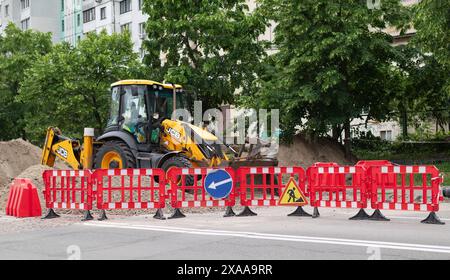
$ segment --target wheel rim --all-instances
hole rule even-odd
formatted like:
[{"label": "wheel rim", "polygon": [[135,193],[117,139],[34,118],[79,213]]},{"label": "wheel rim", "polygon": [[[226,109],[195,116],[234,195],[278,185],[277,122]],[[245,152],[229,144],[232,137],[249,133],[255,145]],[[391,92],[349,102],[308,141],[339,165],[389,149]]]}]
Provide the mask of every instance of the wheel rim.
[{"label": "wheel rim", "polygon": [[114,151],[110,151],[104,154],[101,165],[102,170],[103,169],[122,169],[123,167],[123,162],[121,157],[120,154]]}]

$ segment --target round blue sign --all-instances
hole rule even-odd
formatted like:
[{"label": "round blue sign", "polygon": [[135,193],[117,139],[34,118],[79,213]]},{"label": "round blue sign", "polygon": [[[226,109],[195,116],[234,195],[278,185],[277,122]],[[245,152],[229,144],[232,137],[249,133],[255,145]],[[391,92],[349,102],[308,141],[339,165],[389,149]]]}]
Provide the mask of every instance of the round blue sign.
[{"label": "round blue sign", "polygon": [[215,170],[207,174],[204,185],[205,191],[212,197],[216,199],[222,199],[228,197],[231,192],[233,188],[233,180],[230,174],[225,170],[219,169],[221,170]]}]

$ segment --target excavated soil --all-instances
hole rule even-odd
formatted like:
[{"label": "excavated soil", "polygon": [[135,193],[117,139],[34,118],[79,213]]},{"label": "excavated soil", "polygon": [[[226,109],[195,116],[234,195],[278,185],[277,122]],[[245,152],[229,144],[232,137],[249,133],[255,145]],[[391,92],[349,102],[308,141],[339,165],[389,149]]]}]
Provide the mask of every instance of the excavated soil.
[{"label": "excavated soil", "polygon": [[343,147],[339,144],[331,140],[322,138],[315,142],[306,140],[303,136],[299,135],[294,138],[292,145],[280,145],[278,157],[280,167],[281,166],[299,166],[306,168],[317,162],[335,162],[341,165],[353,164],[354,162],[346,159]]},{"label": "excavated soil", "polygon": [[[0,142],[0,211],[3,211],[5,207],[9,190],[9,186],[14,178],[24,178],[31,179],[38,189],[42,206],[44,201],[42,195],[43,186],[42,175],[43,171],[51,168],[40,165],[41,155],[42,150],[30,143],[21,139],[18,139],[6,142]],[[55,169],[66,169],[67,167],[62,162],[57,162],[55,165]]]}]

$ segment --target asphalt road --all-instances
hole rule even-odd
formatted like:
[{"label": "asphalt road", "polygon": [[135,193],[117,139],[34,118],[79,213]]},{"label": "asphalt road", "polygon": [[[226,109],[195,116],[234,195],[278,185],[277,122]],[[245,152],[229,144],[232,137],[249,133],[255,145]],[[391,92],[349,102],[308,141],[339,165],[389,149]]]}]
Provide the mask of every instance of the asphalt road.
[{"label": "asphalt road", "polygon": [[[431,225],[421,224],[420,220],[426,217],[426,213],[402,212],[384,212],[391,220],[390,222],[354,221],[347,220],[356,211],[322,209],[319,219],[291,217],[285,216],[293,209],[285,208],[257,209],[258,217],[247,217],[222,218],[221,213],[189,214],[187,218],[161,221],[152,219],[151,216],[125,217],[112,217],[107,221],[78,222],[52,227],[41,227],[17,233],[12,232],[0,234],[0,259],[210,259],[214,260],[257,259],[402,259],[450,259],[450,208],[447,203],[439,215],[446,225]],[[5,217],[0,217],[0,227],[7,225]],[[35,224],[48,222],[34,220]],[[8,222],[21,223],[20,219]]]}]

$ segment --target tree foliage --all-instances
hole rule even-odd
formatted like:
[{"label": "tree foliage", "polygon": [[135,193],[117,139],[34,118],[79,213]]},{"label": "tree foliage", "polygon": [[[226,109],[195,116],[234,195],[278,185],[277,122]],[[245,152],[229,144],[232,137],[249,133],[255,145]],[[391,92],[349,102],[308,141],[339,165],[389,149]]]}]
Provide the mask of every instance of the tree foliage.
[{"label": "tree foliage", "polygon": [[416,35],[413,39],[412,44],[421,51],[423,59],[423,63],[421,64],[420,75],[412,76],[412,79],[422,81],[419,85],[422,91],[420,98],[417,103],[428,112],[424,117],[431,117],[437,120],[438,125],[443,128],[446,123],[450,127],[450,27],[450,2],[439,0],[423,0],[414,7],[414,13],[413,24],[417,31]]},{"label": "tree foliage", "polygon": [[44,55],[51,51],[52,48],[51,33],[42,33],[30,30],[22,31],[12,24],[8,24],[4,31],[3,36],[0,36],[0,140],[7,140],[22,137],[26,137],[24,129],[25,125],[23,120],[23,116],[26,110],[22,102],[15,100],[19,93],[20,85],[24,78],[24,73],[34,62]]},{"label": "tree foliage", "polygon": [[249,13],[248,7],[245,0],[212,0],[204,1],[190,0],[182,1],[160,0],[145,0],[143,9],[149,16],[146,26],[148,37],[146,44],[147,54],[144,61],[151,68],[154,79],[159,80],[164,79],[168,81],[183,84],[187,89],[196,91],[202,101],[210,108],[227,102],[232,104],[236,90],[240,89],[245,93],[251,90],[253,82],[260,66],[260,59],[265,54],[263,42],[258,41],[258,37],[266,31],[266,20],[257,13]]},{"label": "tree foliage", "polygon": [[109,111],[110,97],[109,90],[111,83],[122,79],[137,78],[145,78],[142,66],[138,60],[137,54],[133,53],[133,46],[128,33],[107,35],[105,31],[100,34],[89,33],[76,47],[63,43],[55,46],[53,51],[37,60],[27,72],[20,91],[20,101],[25,103],[27,110],[25,117],[25,129],[30,140],[38,143],[42,141],[45,136],[45,129],[49,126],[58,126],[66,135],[82,137],[83,127],[93,127],[100,131],[105,127]]},{"label": "tree foliage", "polygon": [[325,133],[332,127],[348,124],[351,119],[360,117],[364,111],[369,117],[383,119],[388,111],[390,97],[392,93],[390,85],[392,81],[391,68],[395,55],[391,44],[391,37],[382,31],[386,27],[403,23],[404,19],[402,8],[398,0],[385,0],[377,9],[369,9],[365,1],[353,0],[332,1],[326,0],[262,0],[262,10],[267,17],[277,22],[275,30],[275,42],[279,52],[268,60],[266,74],[261,76],[262,90],[252,100],[257,102],[259,106],[280,108],[282,127],[287,137],[292,136],[299,125],[313,134]]}]

